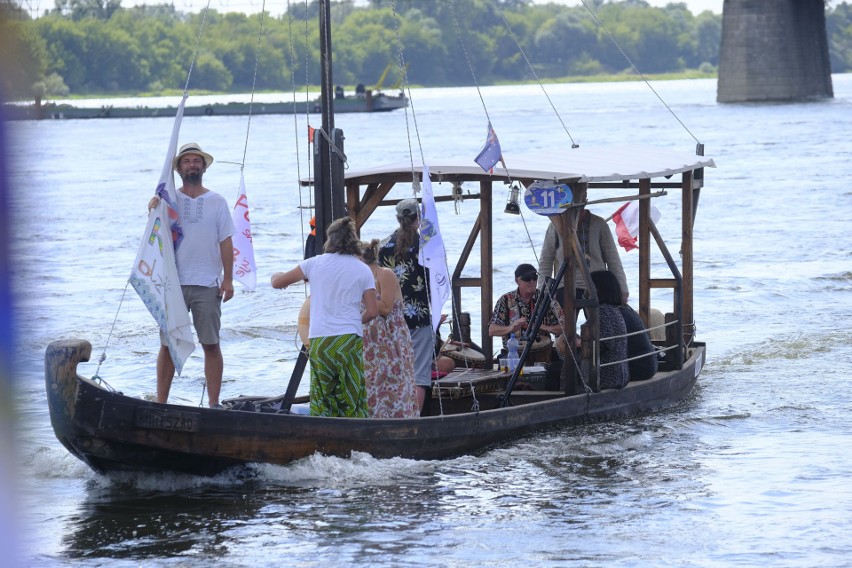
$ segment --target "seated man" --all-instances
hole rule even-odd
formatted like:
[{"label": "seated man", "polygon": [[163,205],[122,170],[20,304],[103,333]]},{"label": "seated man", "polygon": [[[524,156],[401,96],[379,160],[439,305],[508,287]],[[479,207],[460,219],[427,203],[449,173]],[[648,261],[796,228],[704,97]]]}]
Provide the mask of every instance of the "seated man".
[{"label": "seated man", "polygon": [[[529,327],[537,303],[540,297],[544,297],[537,288],[538,273],[533,266],[525,263],[518,266],[515,271],[515,281],[518,285],[517,289],[504,294],[499,298],[495,306],[489,326],[488,332],[491,337],[502,336],[503,340],[503,353],[507,352],[506,344],[512,332],[519,339],[522,332]],[[539,329],[539,337],[548,334],[558,335],[562,333],[560,309],[556,303],[551,303]],[[545,360],[550,361],[550,348],[545,351]]]}]

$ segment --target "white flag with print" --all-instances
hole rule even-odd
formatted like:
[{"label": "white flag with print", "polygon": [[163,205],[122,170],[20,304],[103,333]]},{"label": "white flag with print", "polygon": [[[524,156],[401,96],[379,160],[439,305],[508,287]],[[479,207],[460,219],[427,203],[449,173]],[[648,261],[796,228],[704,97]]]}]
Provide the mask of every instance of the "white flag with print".
[{"label": "white flag with print", "polygon": [[450,279],[448,273],[445,248],[440,231],[428,166],[424,163],[422,186],[423,191],[420,236],[419,258],[420,264],[429,269],[429,281],[430,307],[433,328],[436,332],[440,323],[443,306],[450,295]]},{"label": "white flag with print", "polygon": [[238,281],[248,290],[254,290],[256,286],[256,269],[248,204],[243,174],[241,175],[240,186],[240,194],[232,212],[232,218],[236,230],[232,240],[234,263],[233,270],[234,278]]},{"label": "white flag with print", "polygon": [[150,211],[146,228],[136,256],[129,280],[160,328],[161,334],[166,340],[176,372],[180,375],[183,365],[195,348],[190,320],[181,289],[175,262],[175,242],[179,242],[182,237],[177,213],[174,208],[176,194],[172,169],[172,161],[176,153],[178,137],[186,99],[186,94],[177,109],[172,135],[156,192],[161,198],[158,206]]}]

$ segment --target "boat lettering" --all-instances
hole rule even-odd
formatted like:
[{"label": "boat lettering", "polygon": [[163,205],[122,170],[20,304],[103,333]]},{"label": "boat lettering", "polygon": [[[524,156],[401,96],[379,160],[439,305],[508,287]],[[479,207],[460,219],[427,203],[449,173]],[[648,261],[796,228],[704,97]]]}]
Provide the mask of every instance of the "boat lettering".
[{"label": "boat lettering", "polygon": [[198,431],[198,413],[142,408],[138,408],[135,415],[135,422],[136,426],[142,428],[193,432]]}]

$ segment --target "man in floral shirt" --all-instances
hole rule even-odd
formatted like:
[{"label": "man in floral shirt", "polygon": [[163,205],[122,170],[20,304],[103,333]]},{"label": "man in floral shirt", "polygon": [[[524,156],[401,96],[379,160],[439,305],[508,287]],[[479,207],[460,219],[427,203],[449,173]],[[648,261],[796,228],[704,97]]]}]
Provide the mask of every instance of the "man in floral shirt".
[{"label": "man in floral shirt", "polygon": [[[514,333],[517,337],[530,325],[536,304],[542,294],[536,288],[538,277],[536,269],[532,265],[524,263],[518,266],[515,271],[515,278],[518,288],[501,296],[496,303],[489,327],[489,336],[502,336],[504,352],[510,334]],[[558,336],[562,331],[560,322],[561,316],[560,309],[557,304],[552,302],[543,320],[539,330],[539,336],[542,332],[551,333]]]}]

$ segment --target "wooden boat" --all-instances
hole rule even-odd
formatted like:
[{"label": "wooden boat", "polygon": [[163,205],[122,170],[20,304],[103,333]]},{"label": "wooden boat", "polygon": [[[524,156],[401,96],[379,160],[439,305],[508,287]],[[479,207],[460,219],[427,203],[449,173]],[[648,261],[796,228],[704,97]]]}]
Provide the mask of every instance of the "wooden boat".
[{"label": "wooden boat", "polygon": [[[97,108],[87,108],[64,104],[49,103],[41,105],[4,105],[7,120],[76,119],[175,117],[177,107],[152,107],[146,106],[124,107],[104,106]],[[321,113],[322,105],[321,97],[308,102],[278,102],[264,103],[256,102],[251,105],[241,102],[219,103],[185,107],[183,116],[228,116],[265,115]],[[409,99],[402,93],[394,95],[368,90],[362,95],[349,95],[336,98],[334,104],[336,113],[353,113],[386,112],[407,107]]]},{"label": "wooden boat", "polygon": [[377,458],[441,459],[481,451],[490,446],[554,426],[657,410],[681,401],[692,391],[704,360],[704,345],[694,345],[681,369],[663,372],[648,381],[630,383],[625,389],[566,397],[561,393],[522,390],[512,395],[513,407],[492,408],[500,391],[476,394],[481,410],[471,410],[473,397],[454,399],[465,411],[421,418],[395,420],[328,418],[250,411],[224,410],[153,403],[112,392],[75,373],[77,362],[88,360],[92,348],[85,340],[64,340],[49,345],[46,358],[47,380],[51,420],[58,439],[73,454],[99,473],[122,471],[178,472],[210,476],[232,467],[253,463],[286,464],[317,453],[347,457],[353,452],[366,452]]},{"label": "wooden boat", "polygon": [[[213,474],[232,466],[256,462],[285,464],[317,453],[348,457],[354,450],[382,458],[396,456],[418,459],[440,459],[476,451],[542,429],[594,419],[606,419],[661,409],[683,400],[692,391],[705,360],[705,345],[692,340],[689,328],[677,322],[691,322],[693,196],[701,185],[702,169],[713,160],[663,151],[629,154],[627,150],[588,151],[566,150],[561,159],[539,157],[543,163],[572,164],[572,154],[591,165],[601,158],[599,171],[578,172],[522,168],[513,170],[514,178],[570,180],[577,197],[586,189],[635,186],[647,194],[654,188],[680,188],[684,202],[682,232],[683,268],[664,280],[647,277],[650,245],[647,232],[640,253],[640,308],[647,307],[650,288],[672,286],[679,300],[668,317],[676,324],[669,331],[667,363],[651,380],[629,383],[625,389],[600,391],[595,386],[594,338],[588,339],[582,360],[590,392],[568,395],[563,391],[513,391],[506,406],[500,404],[513,377],[495,370],[457,370],[437,383],[427,416],[414,419],[361,419],[312,417],[273,410],[284,398],[249,397],[225,402],[233,407],[250,401],[249,410],[223,410],[154,403],[113,392],[76,373],[77,364],[90,358],[91,346],[84,340],[68,340],[52,343],[46,351],[46,383],[51,419],[56,435],[68,450],[99,472],[122,470],[177,471],[196,474]],[[461,258],[453,274],[454,311],[460,310],[460,287],[475,286],[482,288],[481,320],[483,352],[491,354],[492,338],[487,336],[487,320],[494,303],[491,276],[492,184],[505,182],[506,174],[497,167],[490,177],[475,164],[434,163],[429,167],[435,180],[479,183],[479,195],[465,195],[465,199],[479,199],[480,211],[466,249],[469,254],[476,237],[480,239],[482,273],[478,278],[460,277],[466,255]],[[378,206],[396,203],[382,200],[394,183],[410,180],[411,168],[388,166],[346,174],[350,211],[360,226]],[[628,173],[600,175],[605,171],[626,171],[612,160],[621,154],[645,166]],[[669,182],[665,177],[681,173],[681,182]],[[642,230],[656,233],[646,217]],[[568,210],[562,215],[569,218],[576,210]],[[438,202],[453,196],[435,196]]]},{"label": "wooden boat", "polygon": [[[476,184],[478,192],[464,194],[464,201],[478,203],[479,210],[452,275],[452,313],[462,313],[461,288],[478,287],[482,296],[477,308],[487,369],[459,369],[434,383],[433,394],[422,417],[411,419],[361,419],[316,417],[293,413],[293,404],[307,401],[294,396],[306,363],[303,348],[286,393],[276,397],[244,397],[223,401],[226,410],[157,403],[127,396],[77,374],[78,363],[89,360],[92,346],[83,339],[56,341],[47,347],[45,362],[46,389],[52,425],[59,440],[69,451],[98,472],[129,471],[170,471],[207,475],[252,463],[286,464],[317,453],[346,457],[362,451],[379,458],[441,459],[476,452],[521,436],[563,425],[654,411],[682,402],[692,391],[705,361],[705,346],[693,338],[693,262],[692,229],[705,167],[714,167],[713,160],[694,154],[645,147],[623,148],[574,148],[548,155],[503,157],[512,167],[511,175],[500,165],[488,175],[475,163],[449,161],[428,163],[432,180],[451,182],[450,195],[435,195],[436,202],[453,200],[460,183]],[[577,364],[563,364],[558,390],[522,390],[524,362],[533,343],[529,340],[514,373],[492,370],[493,342],[487,330],[494,299],[492,276],[494,185],[514,182],[530,190],[537,179],[570,187],[572,196],[551,218],[568,247],[560,272],[566,290],[573,290],[575,270],[582,270],[587,283],[591,280],[579,248],[576,230],[579,213],[600,191],[605,202],[639,198],[639,312],[648,322],[651,289],[670,288],[673,303],[667,315],[666,340],[658,344],[666,355],[656,376],[618,390],[600,390],[597,379],[600,367],[597,297],[577,301],[570,292],[564,296],[567,329],[576,328],[578,307],[586,311],[587,321],[582,328],[582,348],[571,357]],[[332,112],[323,112],[323,130],[329,134],[315,137],[315,179],[304,182],[314,184],[318,247],[322,247],[323,228],[345,213],[352,216],[359,230],[379,207],[392,206],[399,201],[386,198],[393,187],[423,175],[423,166],[391,165],[344,173],[341,162],[343,135],[334,126]],[[650,218],[650,199],[664,192],[679,192],[682,204],[678,265]],[[651,239],[666,260],[670,272],[665,278],[651,277]],[[480,255],[478,276],[461,276],[477,241]],[[327,32],[327,1],[320,2],[321,40]],[[539,321],[532,324],[530,337],[535,337]],[[323,92],[331,94],[330,75]]]}]

